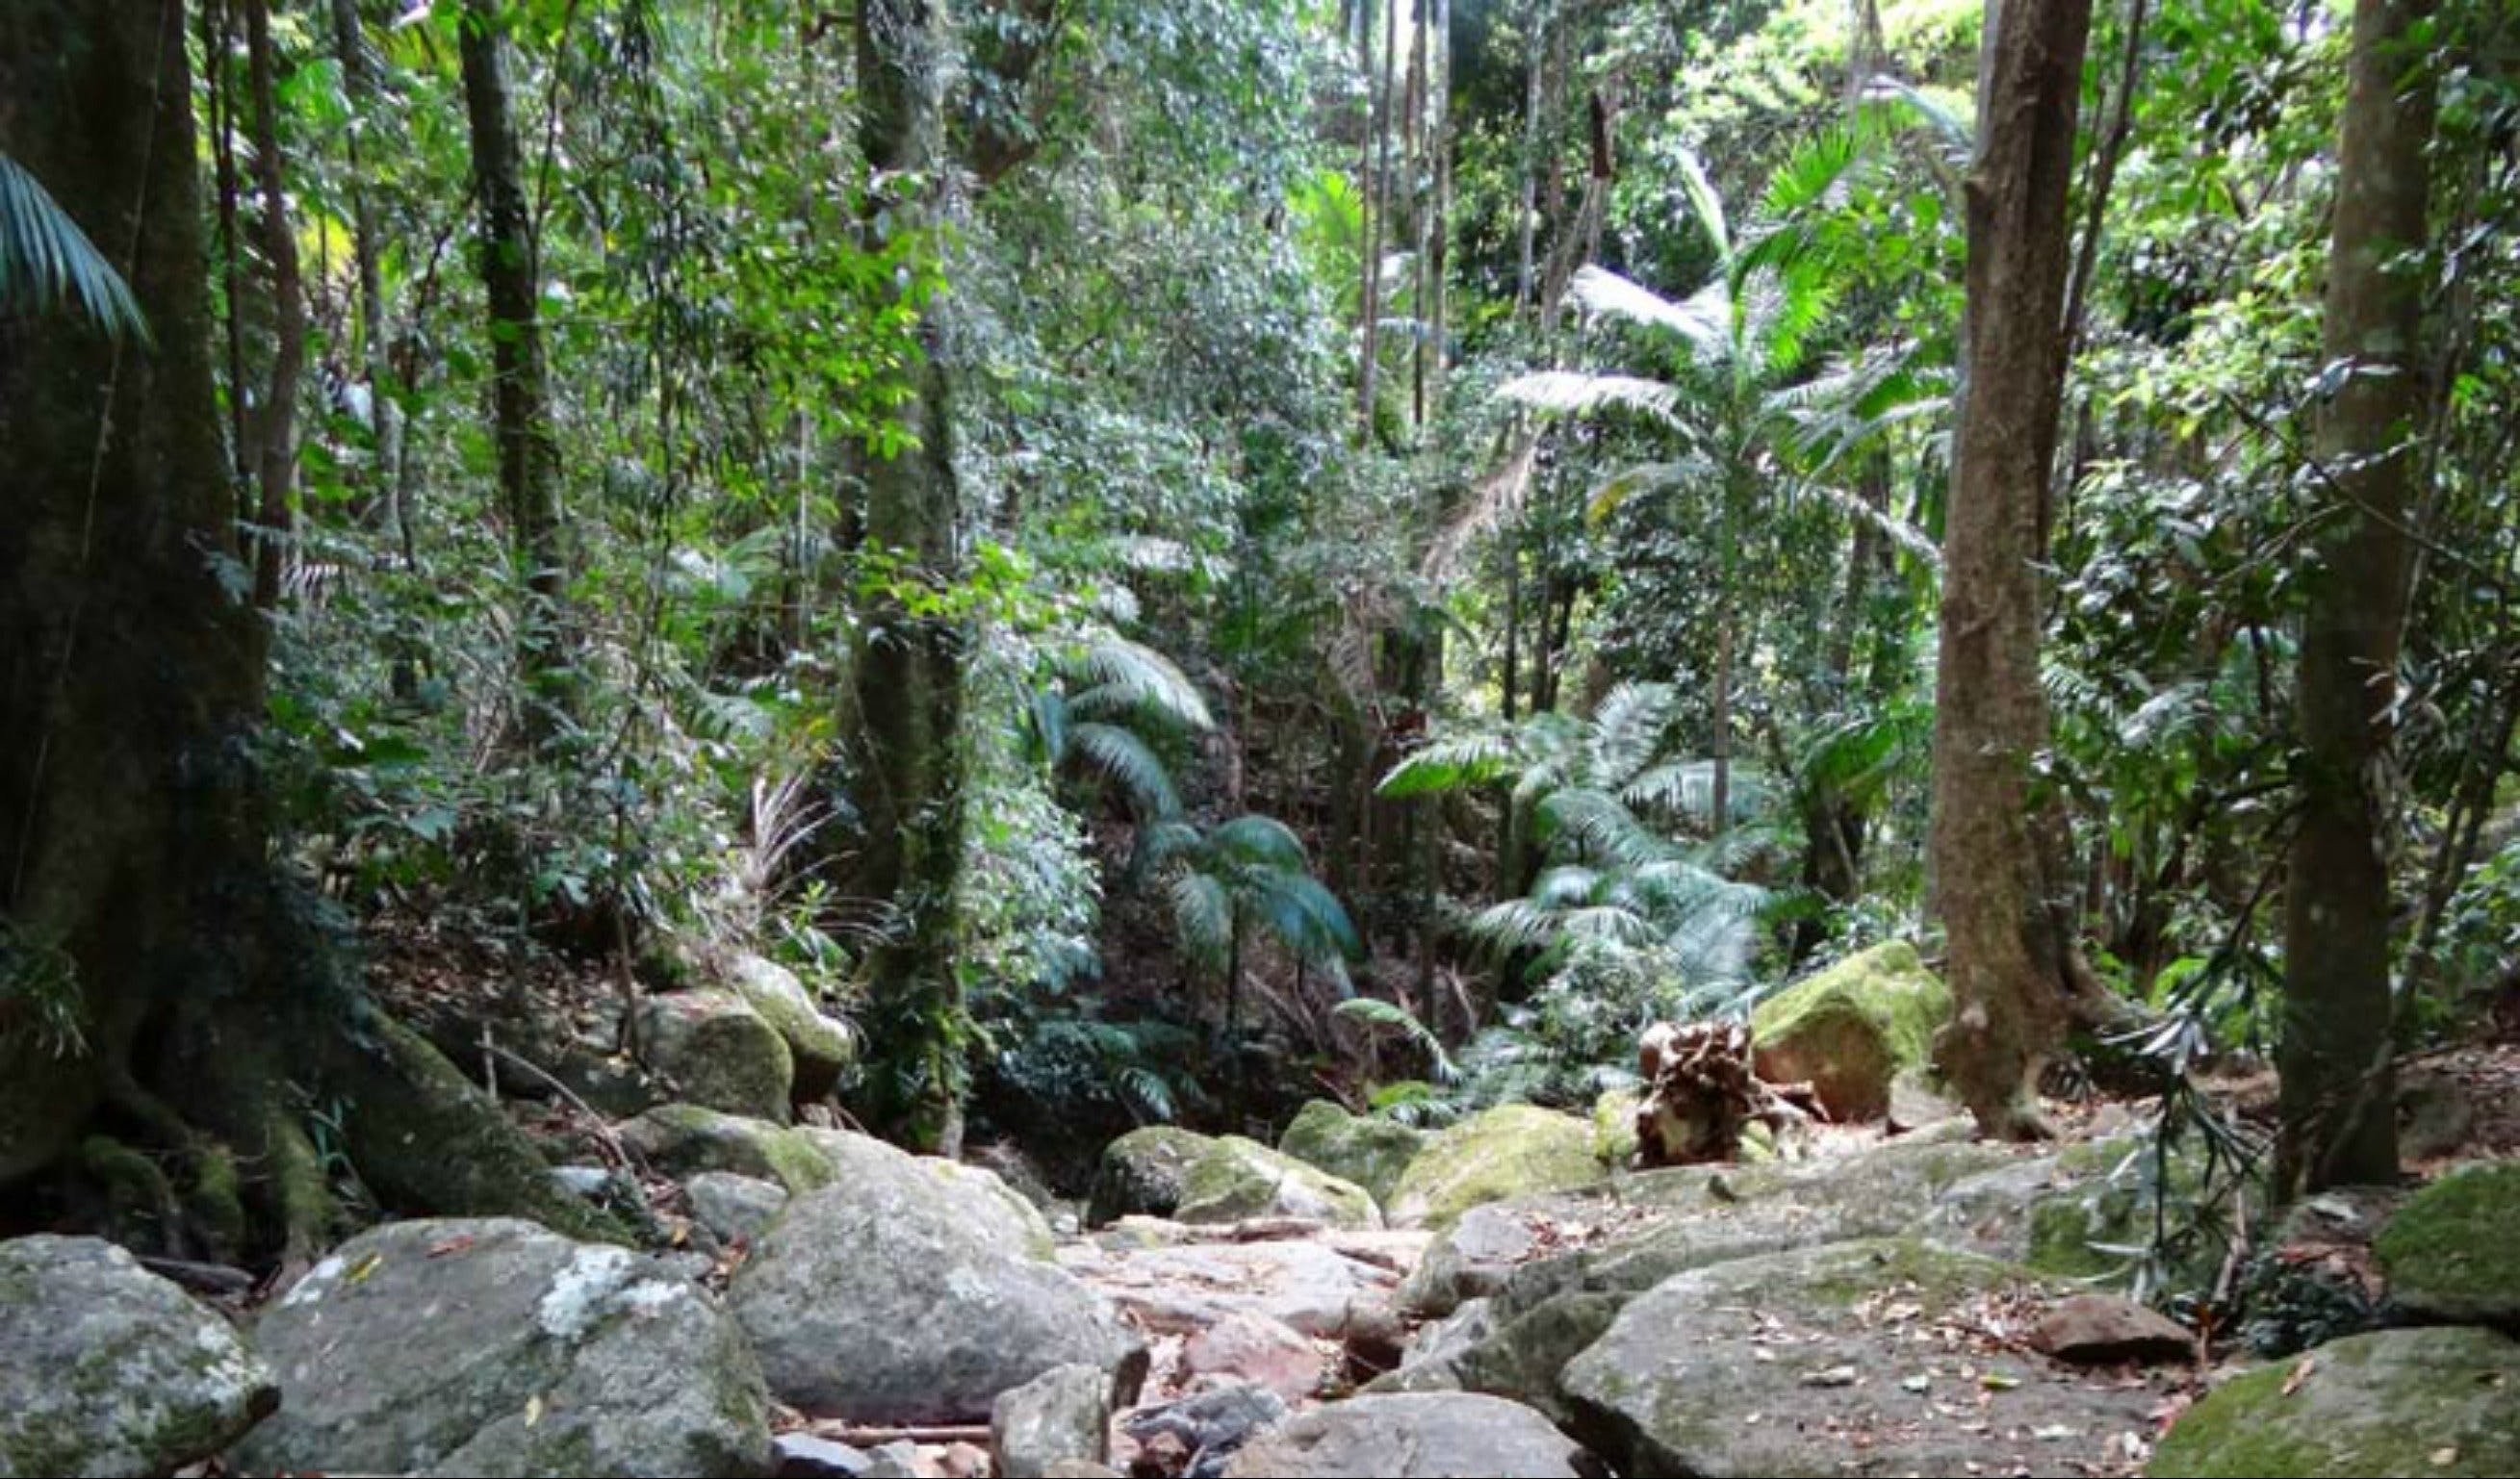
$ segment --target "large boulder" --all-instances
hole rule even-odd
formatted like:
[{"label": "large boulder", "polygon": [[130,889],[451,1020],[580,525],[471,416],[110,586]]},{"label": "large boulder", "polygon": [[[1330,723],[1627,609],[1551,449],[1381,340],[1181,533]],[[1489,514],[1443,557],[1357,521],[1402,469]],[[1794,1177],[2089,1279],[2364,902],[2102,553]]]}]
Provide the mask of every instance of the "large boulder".
[{"label": "large boulder", "polygon": [[1317,1221],[1335,1228],[1368,1229],[1383,1226],[1374,1198],[1362,1188],[1240,1136],[1216,1140],[1190,1169],[1174,1217],[1186,1224],[1233,1223],[1257,1218],[1290,1217]]},{"label": "large boulder", "polygon": [[1352,1115],[1337,1103],[1319,1099],[1306,1102],[1281,1137],[1279,1151],[1363,1188],[1379,1203],[1388,1201],[1407,1168],[1431,1138],[1426,1132],[1389,1120]]},{"label": "large boulder", "polygon": [[760,1372],[738,1327],[700,1288],[657,1262],[610,1245],[581,1244],[518,1219],[445,1219],[384,1224],[342,1245],[263,1315],[254,1335],[283,1384],[285,1407],[239,1451],[243,1466],[257,1471],[477,1475],[551,1473],[756,1475],[770,1461],[769,1405]]},{"label": "large boulder", "polygon": [[1108,1143],[1102,1153],[1089,1202],[1088,1222],[1097,1227],[1133,1215],[1171,1217],[1184,1197],[1190,1169],[1213,1144],[1211,1138],[1170,1125],[1141,1127]]},{"label": "large boulder", "polygon": [[280,1394],[269,1371],[219,1315],[198,1304],[168,1280],[146,1271],[125,1250],[98,1239],[40,1234],[0,1242],[0,1476],[160,1474],[216,1455],[276,1407]]},{"label": "large boulder", "polygon": [[[2126,1250],[2150,1243],[2154,1220],[2154,1184],[2165,1180],[2175,1201],[2194,1203],[2207,1197],[2206,1158],[2194,1145],[2174,1145],[2166,1159],[2145,1137],[2130,1135],[2084,1142],[2055,1152],[2000,1163],[1939,1189],[1912,1229],[1920,1235],[2093,1286],[2128,1287],[2138,1277],[2139,1259]],[[2210,1235],[2194,1240],[2176,1274],[2199,1287],[2212,1282],[2228,1252],[2228,1243]],[[2215,1183],[2217,1196],[2230,1198],[2237,1185],[2228,1176]]]},{"label": "large boulder", "polygon": [[1464,1393],[1366,1395],[1305,1412],[1244,1444],[1225,1470],[1230,1479],[1328,1479],[1331,1476],[1377,1475],[1395,1479],[1448,1479],[1452,1476],[1526,1476],[1537,1479],[1574,1479],[1583,1450],[1537,1412],[1503,1399]]},{"label": "large boulder", "polygon": [[1875,1120],[1889,1112],[1893,1080],[1903,1071],[1925,1066],[1930,1060],[1934,1036],[1951,1015],[1953,998],[1944,983],[1925,968],[1912,945],[1893,941],[1848,958],[1760,1004],[1751,1016],[1756,1068],[1762,1078],[1778,1083],[1809,1081],[1831,1117],[1840,1121]]},{"label": "large boulder", "polygon": [[2145,1473],[2156,1476],[2244,1476],[2249,1479],[2346,1474],[2520,1475],[2520,1343],[2479,1327],[2384,1330],[2333,1341],[2301,1358],[2272,1365],[2228,1382],[2186,1412],[2160,1443]]},{"label": "large boulder", "polygon": [[1564,1368],[1562,1388],[1624,1473],[1838,1475],[1856,1452],[1868,1471],[1886,1473],[2071,1472],[2123,1465],[2122,1434],[2145,1432],[2157,1396],[2110,1378],[2086,1377],[1962,1338],[1986,1314],[2038,1289],[2027,1271],[1915,1240],[1880,1239],[1823,1246],[1730,1262],[1673,1277],[1628,1303],[1603,1336]]},{"label": "large boulder", "polygon": [[753,954],[740,953],[730,958],[721,975],[726,985],[778,1033],[788,1048],[793,1064],[792,1096],[801,1103],[828,1096],[856,1057],[856,1043],[846,1023],[825,1014],[798,977],[787,968]]},{"label": "large boulder", "polygon": [[677,1085],[683,1100],[721,1111],[784,1123],[789,1117],[794,1076],[793,1058],[786,1041],[775,1028],[734,992],[696,990],[650,996],[639,1007],[637,1039],[645,1062]]},{"label": "large boulder", "polygon": [[623,1143],[660,1171],[678,1178],[711,1170],[776,1182],[793,1192],[812,1191],[832,1182],[833,1168],[826,1153],[802,1134],[759,1119],[715,1110],[697,1104],[677,1103],[655,1107],[622,1124],[617,1132]]},{"label": "large boulder", "polygon": [[1477,1208],[1430,1245],[1403,1291],[1404,1303],[1420,1314],[1441,1315],[1470,1297],[1500,1296],[1509,1317],[1557,1294],[1576,1292],[1639,1293],[1681,1272],[1784,1250],[1901,1232],[1945,1190],[1973,1176],[2010,1164],[2015,1153],[2000,1146],[1902,1141],[1858,1154],[1811,1162],[1670,1168],[1627,1176],[1600,1187]]},{"label": "large boulder", "polygon": [[2391,1299],[2403,1309],[2427,1320],[2520,1327],[2520,1160],[2459,1168],[2444,1175],[2418,1192],[2382,1227],[2373,1248],[2384,1270]]},{"label": "large boulder", "polygon": [[1604,1292],[1574,1292],[1552,1295],[1524,1313],[1504,1319],[1486,1300],[1474,1301],[1421,1337],[1421,1344],[1398,1369],[1377,1377],[1365,1388],[1370,1392],[1460,1390],[1501,1397],[1531,1407],[1561,1426],[1573,1425],[1579,1417],[1561,1391],[1560,1377],[1567,1365],[1605,1333],[1626,1302],[1625,1296]]},{"label": "large boulder", "polygon": [[1059,1366],[1081,1364],[1111,1371],[1144,1359],[1105,1302],[1068,1273],[1024,1255],[970,1215],[971,1204],[943,1198],[909,1178],[887,1178],[861,1185],[841,1184],[794,1198],[732,1279],[729,1304],[754,1344],[772,1390],[783,1400],[813,1414],[897,1423],[985,1421],[997,1397]]},{"label": "large boulder", "polygon": [[1447,1229],[1470,1208],[1480,1204],[1568,1188],[1601,1181],[1607,1173],[1596,1155],[1594,1128],[1588,1120],[1532,1105],[1512,1104],[1492,1108],[1439,1134],[1410,1165],[1394,1191],[1389,1210],[1394,1226]]},{"label": "large boulder", "polygon": [[938,1157],[918,1156],[868,1135],[839,1130],[801,1128],[791,1133],[815,1149],[832,1170],[832,1184],[887,1200],[920,1202],[937,1216],[961,1220],[992,1245],[1013,1256],[1048,1259],[1056,1243],[1051,1228],[1036,1207],[1006,1186],[993,1172]]}]

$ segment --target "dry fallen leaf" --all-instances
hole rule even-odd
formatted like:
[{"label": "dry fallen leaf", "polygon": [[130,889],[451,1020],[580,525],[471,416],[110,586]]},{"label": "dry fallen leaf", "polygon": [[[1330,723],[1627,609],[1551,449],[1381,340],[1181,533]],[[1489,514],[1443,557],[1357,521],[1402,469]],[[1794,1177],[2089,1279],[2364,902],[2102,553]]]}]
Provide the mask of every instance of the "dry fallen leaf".
[{"label": "dry fallen leaf", "polygon": [[2281,1387],[2281,1395],[2288,1397],[2295,1394],[2317,1367],[2316,1355],[2305,1355],[2295,1366]]},{"label": "dry fallen leaf", "polygon": [[2436,1467],[2448,1467],[2457,1462],[2459,1455],[2454,1446],[2446,1446],[2433,1451],[2429,1456],[2430,1462]]},{"label": "dry fallen leaf", "polygon": [[524,1412],[525,1427],[531,1428],[539,1424],[544,1412],[544,1399],[538,1394],[528,1399]]},{"label": "dry fallen leaf", "polygon": [[1857,1369],[1851,1364],[1804,1372],[1800,1379],[1803,1385],[1822,1387],[1841,1387],[1852,1386],[1857,1381]]},{"label": "dry fallen leaf", "polygon": [[427,1256],[433,1259],[469,1249],[476,1240],[472,1234],[458,1234],[430,1245],[427,1250]]}]

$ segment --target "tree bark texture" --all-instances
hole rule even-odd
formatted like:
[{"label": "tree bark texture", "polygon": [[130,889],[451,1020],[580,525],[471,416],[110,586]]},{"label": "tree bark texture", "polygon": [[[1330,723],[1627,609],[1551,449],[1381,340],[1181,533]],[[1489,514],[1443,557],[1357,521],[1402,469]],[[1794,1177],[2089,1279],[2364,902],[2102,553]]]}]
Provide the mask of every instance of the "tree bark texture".
[{"label": "tree bark texture", "polygon": [[2072,945],[2049,908],[2034,770],[2048,740],[2048,717],[2038,673],[2042,512],[2054,455],[2065,365],[2059,325],[2069,253],[2067,207],[2091,0],[2005,0],[1988,10],[1979,143],[1967,184],[1966,321],[1963,330],[1964,391],[1957,427],[1940,618],[1931,854],[1938,909],[1946,926],[1956,1013],[1937,1048],[1939,1063],[1988,1135],[2016,1140],[2045,1133],[2036,1098],[2037,1074],[2063,1035],[2075,963]]},{"label": "tree bark texture", "polygon": [[293,536],[297,389],[305,362],[306,309],[293,229],[287,206],[284,150],[279,133],[276,66],[270,32],[269,0],[245,0],[257,189],[261,197],[261,246],[266,286],[273,318],[273,348],[257,415],[254,456],[259,502],[254,541],[255,603],[267,610],[277,605]]},{"label": "tree bark texture", "polygon": [[2356,8],[2324,316],[2324,360],[2339,383],[2318,420],[2316,447],[2331,508],[2309,548],[2298,689],[2300,746],[2295,760],[2300,821],[2290,852],[2285,917],[2286,1005],[2279,1062],[2282,1125],[2276,1167],[2280,1191],[2300,1194],[2346,1183],[2391,1181],[2398,1171],[2391,1051],[2389,839],[2381,785],[2390,751],[2409,549],[2405,533],[2417,459],[2411,444],[2422,397],[2420,340],[2433,92],[2413,32],[2430,9],[2426,0],[2360,0]]}]

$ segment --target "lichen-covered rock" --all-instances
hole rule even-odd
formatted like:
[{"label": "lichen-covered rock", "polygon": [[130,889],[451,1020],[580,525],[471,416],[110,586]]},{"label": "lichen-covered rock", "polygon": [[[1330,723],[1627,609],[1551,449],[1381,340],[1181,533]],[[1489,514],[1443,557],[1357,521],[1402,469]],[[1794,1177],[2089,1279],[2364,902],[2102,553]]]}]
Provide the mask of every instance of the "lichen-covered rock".
[{"label": "lichen-covered rock", "polygon": [[1565,1367],[1605,1333],[1626,1302],[1624,1294],[1574,1291],[1551,1296],[1521,1315],[1503,1320],[1482,1301],[1459,1315],[1398,1369],[1369,1382],[1367,1392],[1459,1390],[1497,1396],[1528,1406],[1564,1427],[1578,1418],[1559,1384]]},{"label": "lichen-covered rock", "polygon": [[1388,1200],[1408,1166],[1431,1138],[1426,1132],[1389,1120],[1352,1115],[1336,1103],[1319,1099],[1306,1102],[1281,1137],[1279,1151],[1365,1188],[1379,1204]]},{"label": "lichen-covered rock", "polygon": [[831,1092],[856,1056],[856,1043],[846,1023],[825,1014],[796,975],[774,962],[742,952],[730,959],[722,975],[727,986],[778,1033],[789,1052],[793,1066],[792,1096],[800,1102],[818,1099]]},{"label": "lichen-covered rock", "polygon": [[700,990],[652,995],[639,1006],[637,1040],[645,1062],[676,1085],[682,1100],[726,1112],[786,1124],[788,1119],[794,1077],[794,1061],[785,1039],[736,993]]},{"label": "lichen-covered rock", "polygon": [[[2138,1259],[2124,1250],[2150,1242],[2153,1220],[2152,1184],[2164,1169],[2151,1144],[2138,1136],[2120,1136],[2074,1144],[2058,1152],[2003,1162],[1940,1189],[1912,1231],[1975,1252],[2026,1265],[2036,1272],[2106,1287],[2126,1287],[2138,1272]],[[2174,1146],[2165,1169],[2173,1197],[2192,1204],[2204,1196],[2205,1160],[2193,1146]],[[2202,1286],[2213,1281],[2228,1246],[2210,1237],[2196,1240],[2179,1274]],[[2227,1178],[2218,1184],[2227,1198],[2234,1186]]]},{"label": "lichen-covered rock", "polygon": [[2409,1199],[2381,1229],[2373,1248],[2384,1269],[2391,1300],[2404,1309],[2427,1320],[2520,1326],[2520,1160],[2458,1168],[2440,1177]]},{"label": "lichen-covered rock", "polygon": [[1172,1125],[1146,1126],[1110,1141],[1102,1152],[1089,1201],[1088,1223],[1099,1227],[1132,1215],[1172,1217],[1184,1196],[1190,1168],[1213,1146],[1212,1139]]},{"label": "lichen-covered rock", "polygon": [[989,1171],[937,1157],[919,1156],[861,1133],[807,1127],[792,1134],[823,1156],[832,1171],[832,1184],[889,1198],[923,1202],[939,1216],[965,1219],[972,1230],[1011,1255],[1048,1259],[1056,1239],[1040,1212]]},{"label": "lichen-covered rock", "polygon": [[145,1270],[123,1249],[96,1238],[40,1234],[0,1242],[0,1476],[159,1474],[215,1455],[275,1408],[279,1395],[272,1374],[220,1316],[195,1302],[173,1283]]},{"label": "lichen-covered rock", "polygon": [[775,1182],[724,1172],[702,1172],[690,1177],[684,1185],[694,1219],[724,1242],[755,1242],[775,1220],[789,1198],[789,1192]]},{"label": "lichen-covered rock", "polygon": [[1098,1366],[1062,1365],[997,1398],[990,1417],[991,1455],[998,1479],[1042,1479],[1058,1462],[1071,1460],[1100,1463],[1108,1456],[1108,1419],[1111,1412],[1111,1373]]},{"label": "lichen-covered rock", "polygon": [[1757,1072],[1772,1083],[1809,1081],[1831,1117],[1841,1121],[1877,1120],[1890,1108],[1892,1083],[1900,1072],[1929,1063],[1934,1036],[1951,1015],[1952,998],[1946,985],[1923,966],[1912,945],[1893,941],[1850,957],[1760,1004],[1751,1016]]},{"label": "lichen-covered rock", "polygon": [[624,1144],[665,1174],[681,1177],[704,1171],[718,1171],[778,1182],[792,1193],[817,1189],[832,1181],[832,1164],[815,1144],[797,1132],[755,1118],[728,1113],[694,1104],[659,1105],[621,1125],[617,1132]]},{"label": "lichen-covered rock", "polygon": [[1254,1218],[1288,1217],[1314,1220],[1335,1228],[1366,1229],[1382,1227],[1381,1216],[1372,1196],[1364,1188],[1242,1137],[1225,1137],[1214,1142],[1190,1168],[1174,1217],[1186,1224],[1231,1223]]},{"label": "lichen-covered rock", "polygon": [[[1914,1240],[1885,1239],[1826,1245],[1731,1262],[1671,1277],[1626,1305],[1603,1336],[1564,1368],[1564,1392],[1613,1450],[1607,1457],[1624,1473],[1838,1475],[1859,1449],[1868,1471],[1884,1473],[2070,1472],[2112,1457],[2119,1433],[2145,1431],[2155,1395],[2109,1379],[2078,1377],[2038,1360],[1946,1345],[1930,1332],[1980,1299],[2019,1295],[2037,1287],[2027,1271]],[[1937,1403],[1965,1405],[1966,1421],[1937,1412]]]},{"label": "lichen-covered rock", "polygon": [[2163,1479],[2248,1479],[2353,1474],[2512,1475],[2520,1468],[2520,1343],[2480,1327],[2382,1330],[2331,1342],[2297,1360],[2282,1362],[2230,1380],[2186,1412],[2160,1443],[2145,1472]]},{"label": "lichen-covered rock", "polygon": [[1530,1105],[1510,1104],[1489,1109],[1439,1134],[1409,1167],[1393,1196],[1389,1215],[1394,1226],[1447,1229],[1472,1206],[1573,1188],[1603,1180],[1607,1172],[1595,1155],[1593,1126],[1585,1119]]},{"label": "lichen-covered rock", "polygon": [[1072,1276],[1014,1249],[971,1214],[971,1202],[940,1196],[922,1175],[839,1185],[796,1197],[733,1277],[729,1304],[753,1343],[772,1389],[782,1400],[812,1413],[863,1421],[960,1422],[986,1420],[998,1396],[1058,1366],[1080,1364],[1110,1371],[1144,1355],[1105,1302]]},{"label": "lichen-covered rock", "polygon": [[1243,1445],[1224,1473],[1231,1479],[1327,1479],[1330,1476],[1377,1475],[1395,1479],[1449,1479],[1453,1476],[1528,1476],[1533,1479],[1575,1479],[1583,1450],[1538,1413],[1509,1401],[1469,1393],[1397,1393],[1359,1397],[1304,1412]]},{"label": "lichen-covered rock", "polygon": [[447,1219],[384,1224],[342,1245],[263,1315],[254,1334],[283,1385],[283,1411],[249,1436],[239,1457],[249,1470],[458,1475],[562,1473],[753,1475],[767,1472],[771,1443],[763,1378],[737,1326],[697,1284],[618,1246],[578,1243],[515,1219]]},{"label": "lichen-covered rock", "polygon": [[2012,1162],[2013,1151],[1990,1145],[1899,1141],[1860,1154],[1808,1162],[1669,1168],[1624,1176],[1595,1187],[1476,1207],[1431,1243],[1401,1291],[1405,1307],[1423,1315],[1443,1315],[1466,1299],[1506,1295],[1510,1316],[1561,1292],[1640,1293],[1673,1275],[1718,1263],[1822,1243],[1887,1235],[1907,1230],[1946,1188]]}]

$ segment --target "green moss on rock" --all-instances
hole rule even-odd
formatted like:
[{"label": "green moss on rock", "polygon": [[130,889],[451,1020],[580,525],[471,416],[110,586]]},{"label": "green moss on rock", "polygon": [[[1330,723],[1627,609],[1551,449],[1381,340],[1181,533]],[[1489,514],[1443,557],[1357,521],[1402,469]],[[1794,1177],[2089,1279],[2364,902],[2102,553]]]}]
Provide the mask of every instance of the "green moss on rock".
[{"label": "green moss on rock", "polygon": [[2520,1326],[2520,1161],[2463,1167],[2441,1177],[2410,1199],[2383,1228],[2373,1247],[2387,1276],[2391,1298],[2405,1309],[2433,1320]]},{"label": "green moss on rock", "polygon": [[1930,1060],[1934,1036],[1951,1015],[1952,998],[1945,984],[1924,967],[1912,945],[1893,941],[1846,959],[1761,1004],[1753,1013],[1752,1026],[1758,1072],[1774,1082],[1809,1081],[1833,1117],[1842,1120],[1874,1120],[1888,1112],[1892,1082],[1901,1071],[1925,1065]]},{"label": "green moss on rock", "polygon": [[1280,1139],[1279,1151],[1365,1188],[1379,1202],[1389,1199],[1406,1169],[1429,1141],[1428,1133],[1388,1120],[1353,1115],[1340,1106],[1325,1099],[1306,1102]]},{"label": "green moss on rock", "polygon": [[1170,1217],[1182,1201],[1189,1170],[1215,1143],[1208,1137],[1175,1126],[1146,1126],[1111,1141],[1102,1151],[1090,1200],[1088,1220],[1098,1226],[1131,1215]]},{"label": "green moss on rock", "polygon": [[1595,1157],[1611,1170],[1624,1170],[1634,1164],[1639,1145],[1635,1115],[1642,1102],[1640,1095],[1632,1090],[1608,1090],[1598,1098],[1591,1112]]},{"label": "green moss on rock", "polygon": [[2271,1366],[2229,1381],[2185,1412],[2159,1445],[2145,1473],[2163,1479],[2249,1479],[2346,1474],[2510,1475],[2520,1469],[2520,1344],[2485,1329],[2454,1327],[2381,1331],[2333,1341],[2299,1361]]},{"label": "green moss on rock", "polygon": [[694,1104],[659,1105],[621,1126],[622,1142],[666,1173],[677,1177],[713,1170],[776,1181],[795,1194],[819,1188],[834,1179],[831,1161],[809,1138],[777,1125]]},{"label": "green moss on rock", "polygon": [[1489,1202],[1586,1186],[1605,1179],[1605,1170],[1596,1155],[1594,1126],[1584,1119],[1527,1104],[1496,1106],[1442,1133],[1413,1161],[1393,1193],[1390,1217],[1395,1226],[1446,1229],[1472,1207]]},{"label": "green moss on rock", "polygon": [[1184,1223],[1227,1223],[1265,1217],[1299,1217],[1350,1229],[1380,1228],[1383,1222],[1374,1200],[1363,1188],[1239,1136],[1220,1138],[1190,1167],[1175,1217]]}]

